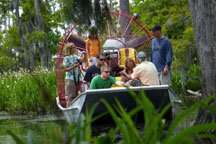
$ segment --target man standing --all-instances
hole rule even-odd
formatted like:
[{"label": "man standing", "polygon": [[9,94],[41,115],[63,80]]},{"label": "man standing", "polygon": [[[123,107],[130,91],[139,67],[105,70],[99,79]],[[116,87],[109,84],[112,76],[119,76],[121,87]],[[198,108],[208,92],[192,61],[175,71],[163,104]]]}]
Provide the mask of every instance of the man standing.
[{"label": "man standing", "polygon": [[87,56],[89,60],[90,66],[96,64],[97,60],[96,56],[101,52],[100,44],[100,40],[99,40],[96,27],[92,27],[89,31],[90,34],[89,35],[87,40],[86,41],[86,48]]},{"label": "man standing", "polygon": [[151,60],[151,62],[153,62],[157,69],[159,80],[162,85],[164,84],[171,85],[171,73],[172,55],[172,46],[170,42],[167,38],[163,36],[161,28],[161,26],[157,24],[152,28],[153,33],[155,37],[152,41],[151,46],[150,54]]}]

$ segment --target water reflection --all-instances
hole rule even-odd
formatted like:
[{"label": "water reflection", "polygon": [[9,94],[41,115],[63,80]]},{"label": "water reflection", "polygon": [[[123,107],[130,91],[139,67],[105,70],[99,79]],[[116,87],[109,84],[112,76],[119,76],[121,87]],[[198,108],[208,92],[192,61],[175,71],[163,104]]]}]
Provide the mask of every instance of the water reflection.
[{"label": "water reflection", "polygon": [[[32,143],[33,140],[35,144],[36,143],[40,143],[53,144],[65,143],[68,139],[68,128],[70,128],[68,124],[65,120],[63,116],[64,115],[58,116],[53,116],[50,115],[46,116],[41,116],[34,118],[26,116],[15,116],[1,117],[0,120],[0,143],[3,144],[14,144],[16,143],[8,132],[9,131],[13,132],[16,135],[25,143]],[[107,125],[93,125],[92,128],[92,136],[94,137],[107,133],[110,129],[115,128],[115,124],[109,124]],[[141,133],[144,125],[139,124],[138,128]],[[116,137],[117,139],[121,139],[121,135],[116,133]]]},{"label": "water reflection", "polygon": [[24,143],[28,143],[33,140],[34,141],[38,143],[59,143],[60,138],[62,129],[66,123],[66,122],[62,116],[52,116],[48,115],[50,116],[41,116],[34,118],[30,118],[27,116],[12,116],[14,117],[8,116],[0,116],[0,143],[3,144],[11,144],[15,143],[15,142],[9,134],[8,131],[12,132],[20,138]]}]

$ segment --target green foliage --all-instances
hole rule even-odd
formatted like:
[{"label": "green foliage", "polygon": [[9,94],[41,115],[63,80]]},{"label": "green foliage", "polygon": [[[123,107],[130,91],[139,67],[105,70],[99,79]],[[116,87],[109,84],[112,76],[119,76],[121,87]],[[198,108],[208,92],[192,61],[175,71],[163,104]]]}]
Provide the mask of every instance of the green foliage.
[{"label": "green foliage", "polygon": [[75,23],[83,25],[83,24],[90,25],[91,23],[90,21],[92,17],[93,10],[91,2],[91,0],[78,0],[80,1],[74,0],[63,0],[62,4],[63,4],[62,10],[66,21],[71,23],[71,19],[73,23]]},{"label": "green foliage", "polygon": [[3,73],[3,72],[8,70],[12,68],[14,63],[15,63],[15,60],[14,59],[10,59],[5,57],[1,57],[0,55],[0,65],[1,69],[0,70],[0,74]]},{"label": "green foliage", "polygon": [[194,64],[194,65],[191,66],[188,72],[188,76],[186,82],[186,89],[189,89],[195,91],[201,90],[201,81],[202,83],[201,78],[201,71],[199,66]]},{"label": "green foliage", "polygon": [[7,32],[5,37],[3,39],[4,47],[12,49],[12,48],[16,47],[20,47],[21,45],[21,40],[18,28],[17,26],[12,26]]},{"label": "green foliage", "polygon": [[49,47],[52,54],[56,54],[58,49],[58,44],[60,40],[60,36],[61,37],[59,32],[57,31],[55,32],[57,33],[55,33],[51,31],[47,33],[46,38],[48,46]]},{"label": "green foliage", "polygon": [[[191,89],[189,90],[197,91],[201,90],[201,85],[202,83],[201,78],[201,74],[200,67],[198,65],[194,64],[192,64],[187,73],[187,77],[186,78],[184,87],[186,90]],[[171,76],[172,83],[172,87],[176,93],[180,94],[178,95],[183,95],[182,90],[183,92],[182,83],[182,77],[180,72],[178,71],[176,71],[172,73],[172,78]]]},{"label": "green foliage", "polygon": [[[64,16],[65,20],[70,24],[73,23],[77,24],[85,29],[92,25],[95,25],[98,29],[100,32],[104,32],[105,25],[106,23],[106,19],[109,15],[109,12],[108,7],[106,1],[101,2],[101,0],[95,0],[92,4],[92,1],[90,0],[78,0],[80,1],[74,0],[63,0],[62,3],[63,6],[62,9]],[[95,22],[92,22],[93,21]]]},{"label": "green foliage", "polygon": [[0,73],[1,73],[10,69],[13,69],[15,67],[16,63],[16,53],[13,53],[12,50],[16,51],[17,52],[21,45],[21,42],[19,32],[17,27],[16,26],[12,26],[8,31],[7,30],[4,37],[2,36],[0,48],[0,68],[1,66]]},{"label": "green foliage", "polygon": [[138,13],[140,21],[144,22],[149,28],[149,29],[156,23],[161,24],[164,33],[170,38],[175,38],[173,39],[181,38],[183,32],[186,27],[191,26],[190,12],[189,11],[188,1],[186,0],[168,1],[170,0],[162,1],[148,0],[144,1],[134,0],[131,5],[131,12],[134,13]]},{"label": "green foliage", "polygon": [[42,31],[35,31],[31,33],[27,33],[26,36],[27,40],[32,43],[34,42],[38,42],[46,39],[45,38],[46,33]]},{"label": "green foliage", "polygon": [[0,80],[0,100],[1,98],[0,106],[0,110],[2,111],[6,111],[10,113],[26,113],[31,112],[44,113],[56,110],[55,100],[56,94],[56,83],[55,74],[54,72],[42,71],[36,72],[32,74],[28,74],[28,73],[24,71],[21,71],[17,72],[5,74],[0,75],[1,79]]},{"label": "green foliage", "polygon": [[173,72],[172,75],[171,80],[172,84],[172,88],[177,94],[181,95],[182,93],[181,78],[181,73],[177,71]]}]

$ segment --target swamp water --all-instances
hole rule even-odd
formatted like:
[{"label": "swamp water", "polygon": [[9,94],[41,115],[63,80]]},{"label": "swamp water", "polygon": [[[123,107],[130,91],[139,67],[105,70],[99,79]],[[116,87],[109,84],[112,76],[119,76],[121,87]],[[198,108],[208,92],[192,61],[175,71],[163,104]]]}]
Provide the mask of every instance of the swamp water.
[{"label": "swamp water", "polygon": [[[17,136],[25,143],[32,143],[49,144],[53,144],[66,143],[66,142],[68,138],[68,129],[70,128],[62,113],[61,112],[58,116],[52,115],[39,116],[35,117],[23,116],[15,116],[1,115],[0,113],[0,144],[16,144],[16,142],[9,133],[11,132],[15,134]],[[115,127],[112,125],[102,125],[98,126],[93,126],[92,129],[92,134],[93,136],[97,136],[108,131],[109,129]]]},{"label": "swamp water", "polygon": [[48,144],[49,143],[61,143],[60,138],[58,137],[62,137],[62,128],[64,128],[67,124],[63,117],[61,116],[54,116],[49,115],[45,116],[32,117],[24,116],[0,116],[0,144],[14,144],[16,143],[13,139],[11,135],[8,133],[12,132],[17,136],[25,143],[31,143],[31,141],[35,141],[34,142],[43,144],[44,143]]},{"label": "swamp water", "polygon": [[[63,114],[59,113],[58,115],[49,115],[33,117],[25,116],[12,116],[4,115],[0,114],[0,144],[16,144],[12,137],[9,133],[11,132],[15,134],[17,136],[25,143],[36,143],[47,144],[51,143],[54,144],[65,143],[65,142],[68,137],[68,124],[64,118]],[[115,127],[112,125],[105,125],[101,126],[96,126],[92,127],[92,134],[93,136],[97,136],[108,131],[109,129]],[[181,131],[181,129],[183,129],[192,125],[196,117],[196,113],[194,113],[188,117],[181,125],[181,126],[177,128],[175,132]],[[143,125],[141,124],[136,127],[141,135],[143,132]],[[176,108],[179,106],[176,106],[173,112],[176,116],[179,112],[179,108]]]}]

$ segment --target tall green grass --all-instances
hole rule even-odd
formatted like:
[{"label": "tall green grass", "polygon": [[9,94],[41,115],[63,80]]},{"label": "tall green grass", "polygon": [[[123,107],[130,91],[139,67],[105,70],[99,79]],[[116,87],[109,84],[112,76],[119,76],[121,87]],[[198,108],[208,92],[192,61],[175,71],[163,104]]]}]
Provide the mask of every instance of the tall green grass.
[{"label": "tall green grass", "polygon": [[36,71],[33,73],[29,73],[23,70],[18,71],[20,72],[5,73],[1,75],[0,76],[0,111],[5,111],[14,114],[19,114],[31,112],[40,113],[44,113],[55,110],[57,109],[55,101],[56,93],[56,81],[55,74],[54,72],[46,71]]}]

